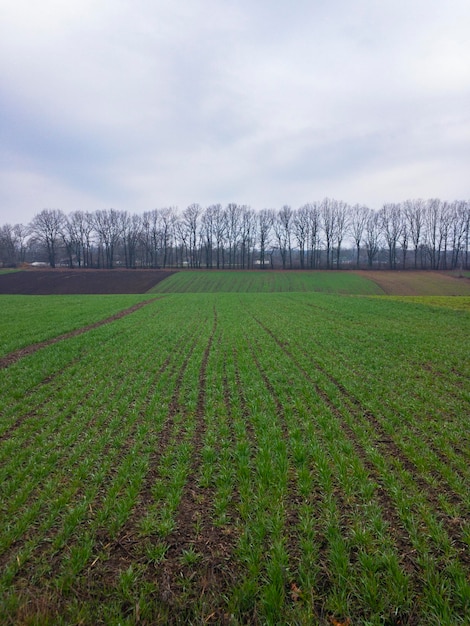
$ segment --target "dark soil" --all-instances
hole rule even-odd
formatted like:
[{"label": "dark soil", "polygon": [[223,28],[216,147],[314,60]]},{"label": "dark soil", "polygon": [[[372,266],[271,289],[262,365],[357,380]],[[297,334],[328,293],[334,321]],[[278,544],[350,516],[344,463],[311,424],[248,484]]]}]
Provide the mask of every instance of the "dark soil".
[{"label": "dark soil", "polygon": [[0,294],[48,295],[77,294],[134,294],[145,293],[157,284],[175,272],[169,270],[125,269],[102,270],[92,269],[47,269],[45,270],[26,270],[12,273],[0,274]]}]

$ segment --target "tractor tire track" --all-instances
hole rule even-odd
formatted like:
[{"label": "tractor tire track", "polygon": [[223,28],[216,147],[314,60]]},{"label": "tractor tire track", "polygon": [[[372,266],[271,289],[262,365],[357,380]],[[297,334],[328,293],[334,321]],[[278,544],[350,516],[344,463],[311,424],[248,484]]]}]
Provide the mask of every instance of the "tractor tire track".
[{"label": "tractor tire track", "polygon": [[[205,418],[207,371],[209,358],[218,327],[217,311],[214,306],[214,318],[212,330],[204,352],[199,372],[198,383],[199,389],[195,414],[196,425],[192,440],[193,458],[178,509],[175,528],[167,537],[168,548],[165,559],[156,573],[161,600],[170,607],[177,602],[182,576],[191,581],[190,591],[186,590],[196,601],[201,602],[211,611],[210,620],[224,623],[225,615],[222,605],[224,595],[233,584],[235,573],[234,568],[227,567],[227,563],[231,561],[234,547],[232,537],[221,527],[214,525],[210,512],[214,493],[212,488],[202,488],[198,480],[202,463],[200,454],[206,429]],[[197,553],[197,560],[191,564],[184,562],[184,554]]]},{"label": "tractor tire track", "polygon": [[154,298],[138,303],[107,318],[81,328],[73,330],[50,339],[37,343],[33,344],[15,351],[1,358],[0,359],[0,369],[5,369],[25,357],[36,352],[41,349],[60,342],[83,334],[107,324],[111,323],[128,315],[164,297],[164,296]]},{"label": "tractor tire track", "polygon": [[[48,395],[37,405],[34,408],[20,416],[0,434],[0,443],[10,438],[27,420],[36,418],[40,411],[53,397],[60,385],[60,380],[67,375],[68,370],[84,359],[84,353],[73,359],[58,371],[46,377],[29,389],[23,395],[23,399],[32,395],[37,392],[38,387],[44,387],[52,382],[56,383],[49,390]],[[93,324],[64,334],[52,339],[37,344],[33,344],[8,355],[0,360],[0,369],[5,368],[21,359],[25,356],[33,353],[44,347],[57,343],[63,340],[77,336],[126,316],[162,297],[140,303]],[[82,404],[93,391],[92,388],[81,401]],[[123,359],[122,357],[117,364],[122,363]]]}]

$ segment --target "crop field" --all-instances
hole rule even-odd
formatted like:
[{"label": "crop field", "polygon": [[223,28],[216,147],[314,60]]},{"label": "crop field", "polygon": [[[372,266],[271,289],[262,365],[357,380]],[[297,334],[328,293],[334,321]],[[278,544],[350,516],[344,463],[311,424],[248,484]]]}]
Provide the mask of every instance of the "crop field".
[{"label": "crop field", "polygon": [[[318,624],[323,626],[386,625],[462,625],[470,623],[470,390],[468,297],[408,298],[285,290],[281,293],[217,292],[207,286],[208,293],[166,293],[119,297],[68,296],[69,315],[61,317],[53,298],[0,297],[9,306],[8,349],[17,357],[0,362],[0,624]],[[30,315],[28,340],[38,349],[23,352],[24,310],[37,302],[37,316]],[[56,315],[56,342],[43,342],[54,335],[45,315]],[[363,288],[350,282],[352,294]]]},{"label": "crop field", "polygon": [[261,271],[244,271],[222,270],[200,271],[195,270],[176,273],[170,278],[155,285],[149,292],[161,293],[228,292],[314,292],[340,294],[425,296],[429,295],[456,296],[470,296],[470,281],[466,276],[443,272],[409,271],[405,272],[393,271]]},{"label": "crop field", "polygon": [[196,270],[176,273],[166,280],[159,283],[149,290],[150,293],[210,293],[241,292],[245,293],[282,292],[310,292],[356,294],[384,294],[383,289],[373,281],[368,279],[366,275],[360,275],[352,273],[329,271],[246,271],[222,270],[200,271]]}]

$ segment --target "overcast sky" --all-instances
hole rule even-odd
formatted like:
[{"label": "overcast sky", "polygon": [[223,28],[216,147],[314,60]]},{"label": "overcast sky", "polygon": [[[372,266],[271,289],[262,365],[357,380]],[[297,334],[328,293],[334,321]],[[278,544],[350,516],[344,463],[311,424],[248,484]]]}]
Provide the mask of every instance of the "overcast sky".
[{"label": "overcast sky", "polygon": [[447,200],[470,199],[470,0],[255,0],[0,0],[0,223],[26,223],[43,208],[57,208],[66,211],[116,208],[138,213],[160,207],[235,202],[257,209],[299,205],[328,196],[353,204],[362,202],[377,210],[383,203],[430,196]]}]

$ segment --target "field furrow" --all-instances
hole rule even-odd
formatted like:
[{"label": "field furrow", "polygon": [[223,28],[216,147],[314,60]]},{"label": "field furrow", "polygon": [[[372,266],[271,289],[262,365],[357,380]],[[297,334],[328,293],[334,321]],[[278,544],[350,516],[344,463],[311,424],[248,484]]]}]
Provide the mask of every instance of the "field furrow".
[{"label": "field furrow", "polygon": [[[115,315],[118,299],[93,311],[93,301],[85,302],[91,323],[84,323],[85,312],[68,304],[81,323],[63,319],[49,304],[61,333],[41,319],[28,333],[50,343],[3,367],[0,382],[0,615],[1,624],[262,624],[368,624],[375,626],[466,624],[470,619],[470,455],[468,428],[470,400],[466,362],[470,324],[467,310],[377,297],[331,295],[312,292],[313,278],[292,277],[289,293],[243,293],[243,277],[193,272],[171,280],[183,293],[169,293],[134,309],[132,315]],[[316,285],[328,290],[328,273]],[[266,292],[277,283],[274,274],[266,283]],[[189,293],[192,279],[201,293]],[[22,345],[15,337],[5,345]]]},{"label": "field furrow", "polygon": [[[439,563],[441,551],[446,555],[443,561],[450,555],[462,563],[464,569],[468,564],[468,553],[465,538],[468,532],[468,527],[465,521],[468,517],[468,509],[460,499],[463,508],[455,507],[455,497],[446,498],[438,487],[432,487],[422,476],[415,465],[407,458],[399,447],[379,427],[374,433],[369,430],[364,434],[360,423],[363,412],[351,411],[351,401],[346,409],[339,410],[336,394],[348,400],[349,396],[331,376],[326,376],[328,382],[333,384],[334,389],[328,393],[325,383],[321,386],[312,377],[296,360],[286,346],[275,334],[254,318],[273,340],[283,353],[313,385],[315,391],[336,418],[341,428],[352,441],[359,455],[374,463],[374,458],[380,449],[380,465],[375,461],[374,477],[383,481],[386,476],[390,486],[393,482],[403,495],[407,494],[408,498],[407,506],[421,518],[421,524],[426,524],[430,538],[429,549]],[[402,528],[406,523],[406,517],[400,509],[400,502],[394,497],[394,507],[400,514]],[[458,574],[461,580],[463,598],[465,593],[464,570]],[[324,374],[322,367],[316,367],[317,373]],[[431,596],[433,590],[428,588],[427,593]],[[416,539],[413,544],[415,550],[418,544]],[[373,455],[369,450],[373,448]],[[444,573],[443,584],[446,578]]]},{"label": "field furrow", "polygon": [[[283,402],[295,405],[294,413],[300,421],[298,426],[305,427],[304,420],[314,420],[309,425],[309,437],[315,440],[316,448],[311,462],[319,479],[318,487],[310,486],[310,490],[319,494],[318,511],[312,518],[317,518],[316,537],[319,545],[317,555],[318,562],[323,564],[318,573],[315,587],[321,587],[321,603],[313,596],[311,608],[317,618],[325,617],[325,612],[328,608],[342,614],[347,606],[346,598],[358,592],[355,588],[347,589],[344,580],[354,580],[352,550],[362,550],[348,545],[344,538],[347,529],[363,524],[365,511],[369,516],[374,515],[377,524],[382,511],[376,506],[372,514],[374,486],[372,475],[365,490],[357,491],[359,483],[350,479],[348,469],[351,444],[348,439],[342,439],[338,425],[335,429],[332,416],[337,417],[337,410],[324,393],[318,394],[318,389],[313,389],[313,396],[305,395],[305,391],[293,392],[298,386],[298,379],[289,379],[287,386],[291,394],[285,397]],[[379,523],[383,533],[390,521],[395,522],[392,527],[400,552],[413,553],[414,547],[397,513],[393,502],[384,491],[380,504],[387,503],[386,518]],[[387,540],[385,545],[380,535],[374,540],[380,543],[380,554],[389,554],[388,559],[396,559]],[[364,467],[355,461],[354,472],[364,483]],[[372,584],[375,575],[372,568],[365,584]],[[321,401],[325,404],[330,415],[324,416]],[[296,447],[296,458],[302,458],[302,452]],[[407,579],[403,572],[398,578]],[[391,586],[399,585],[396,579]],[[316,407],[312,416],[312,406]],[[402,579],[399,591],[404,584]],[[315,411],[320,412],[315,418]]]}]

